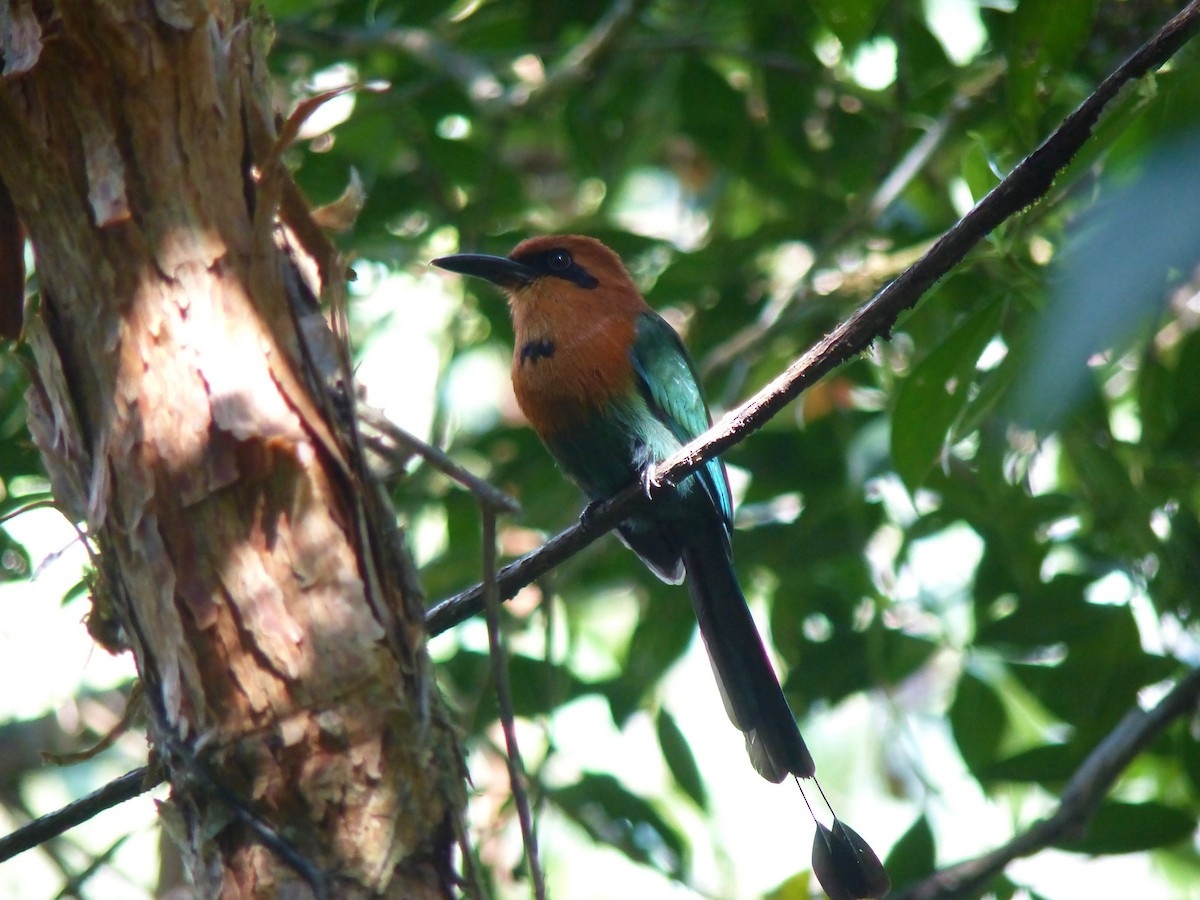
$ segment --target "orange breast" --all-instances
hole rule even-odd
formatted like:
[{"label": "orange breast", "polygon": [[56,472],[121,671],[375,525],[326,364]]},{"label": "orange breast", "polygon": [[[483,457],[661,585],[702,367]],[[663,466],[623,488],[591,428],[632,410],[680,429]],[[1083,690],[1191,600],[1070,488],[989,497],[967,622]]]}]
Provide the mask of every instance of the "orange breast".
[{"label": "orange breast", "polygon": [[[516,337],[511,376],[518,403],[533,427],[545,437],[577,424],[588,415],[633,390],[633,373],[629,353],[634,334],[634,319],[621,309],[607,309],[592,296],[589,303],[572,303],[568,298],[551,296],[535,287],[512,306]],[[521,351],[531,346],[537,347],[537,352]]]}]

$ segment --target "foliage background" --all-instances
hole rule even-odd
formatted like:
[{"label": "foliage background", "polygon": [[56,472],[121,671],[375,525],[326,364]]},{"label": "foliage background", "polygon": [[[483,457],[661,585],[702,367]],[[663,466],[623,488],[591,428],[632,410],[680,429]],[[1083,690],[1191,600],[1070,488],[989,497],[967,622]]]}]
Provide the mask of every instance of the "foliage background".
[{"label": "foliage background", "polygon": [[[283,110],[306,92],[355,79],[391,85],[326,104],[288,160],[313,203],[333,202],[356,172],[367,202],[341,242],[357,269],[352,312],[367,397],[522,502],[500,539],[513,555],[574,520],[582,504],[515,412],[505,374],[512,331],[502,301],[427,270],[427,259],[459,248],[503,253],[528,234],[569,231],[597,235],[621,253],[650,300],[685,333],[718,416],[765,382],[918,256],[1175,10],[1157,0],[1035,0],[979,6],[966,0],[805,2],[416,2],[273,0],[273,77]],[[840,370],[727,456],[741,496],[735,554],[835,808],[887,858],[896,886],[998,843],[1050,810],[1065,779],[1132,706],[1151,703],[1200,656],[1194,619],[1200,567],[1200,279],[1200,64],[1189,46],[1165,70],[1124,97],[1046,201],[1000,228],[867,355]],[[511,672],[552,885],[563,896],[610,896],[621,888],[681,895],[806,897],[809,829],[796,791],[761,784],[721,712],[682,591],[660,584],[609,538],[513,601]],[[1196,885],[1200,768],[1194,721],[1179,721],[1131,766],[1089,833],[993,885],[995,896],[1079,896],[1084,883],[1137,885],[1140,896],[1182,896]],[[480,626],[471,622],[434,643],[444,687],[461,711],[477,791],[471,818],[488,878],[503,891],[524,893]],[[479,575],[479,517],[469,496],[415,462],[394,488],[432,601],[470,585]],[[40,466],[23,432],[21,348],[0,367],[2,513],[41,497]],[[124,767],[108,758],[75,772],[66,790],[15,766],[2,796],[16,820]],[[17,521],[0,535],[5,577],[23,585],[50,550]],[[99,896],[147,878],[144,848],[79,889]],[[47,884],[112,843],[112,827],[94,847],[60,849]],[[23,597],[53,605],[53,559]],[[14,730],[39,719],[26,701],[4,704]],[[87,609],[77,589],[63,618],[76,622]]]}]

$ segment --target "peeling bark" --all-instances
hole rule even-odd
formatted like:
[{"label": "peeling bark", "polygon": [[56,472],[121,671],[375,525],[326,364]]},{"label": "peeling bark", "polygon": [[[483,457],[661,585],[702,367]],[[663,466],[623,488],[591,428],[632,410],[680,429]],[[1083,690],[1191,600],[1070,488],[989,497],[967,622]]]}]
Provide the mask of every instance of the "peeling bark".
[{"label": "peeling bark", "polygon": [[25,327],[37,363],[29,422],[63,509],[99,540],[114,613],[132,649],[152,708],[151,736],[174,789],[164,820],[182,841],[192,876],[204,896],[268,896],[312,889],[297,861],[320,873],[336,896],[436,897],[452,893],[450,859],[461,798],[460,767],[425,657],[421,601],[385,533],[386,520],[351,448],[311,391],[288,291],[300,281],[279,237],[270,193],[246,169],[246,159],[262,161],[273,115],[260,105],[254,25],[246,2],[60,0],[34,3],[0,1],[0,176],[35,250],[41,306]]}]

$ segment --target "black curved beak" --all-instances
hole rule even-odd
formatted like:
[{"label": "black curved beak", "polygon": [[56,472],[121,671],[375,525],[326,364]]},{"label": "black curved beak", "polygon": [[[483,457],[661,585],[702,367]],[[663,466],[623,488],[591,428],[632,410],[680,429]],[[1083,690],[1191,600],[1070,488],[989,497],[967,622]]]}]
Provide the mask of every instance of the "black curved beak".
[{"label": "black curved beak", "polygon": [[538,270],[509,258],[482,254],[459,254],[431,260],[431,264],[449,271],[486,280],[504,289],[514,289],[526,286],[542,274]]}]

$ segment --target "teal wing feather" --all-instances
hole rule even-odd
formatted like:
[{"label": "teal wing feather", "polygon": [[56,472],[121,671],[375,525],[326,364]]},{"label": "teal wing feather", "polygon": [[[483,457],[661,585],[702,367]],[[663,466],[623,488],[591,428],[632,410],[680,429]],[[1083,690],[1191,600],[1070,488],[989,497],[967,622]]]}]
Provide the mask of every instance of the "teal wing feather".
[{"label": "teal wing feather", "polygon": [[[810,778],[816,769],[780,687],[732,567],[729,541],[731,498],[724,465],[715,458],[682,483],[680,492],[690,513],[697,491],[687,489],[690,484],[699,484],[719,516],[719,526],[707,515],[696,526],[680,528],[676,519],[662,544],[648,543],[646,530],[627,529],[630,545],[662,573],[668,554],[679,554],[699,626],[730,719],[745,735],[747,749],[756,770],[770,781],[779,782],[790,773]],[[688,442],[706,430],[711,421],[694,366],[676,333],[658,316],[649,312],[639,319],[631,355],[638,386],[651,415],[680,443]],[[668,553],[656,557],[661,545]]]},{"label": "teal wing feather", "polygon": [[[663,423],[681,444],[685,444],[704,432],[711,425],[711,418],[703,397],[695,367],[679,337],[670,325],[656,313],[649,312],[639,318],[631,351],[631,360],[640,390],[652,414]],[[727,530],[732,526],[732,503],[727,476],[721,460],[714,458],[696,472],[698,480],[720,515]]]}]

